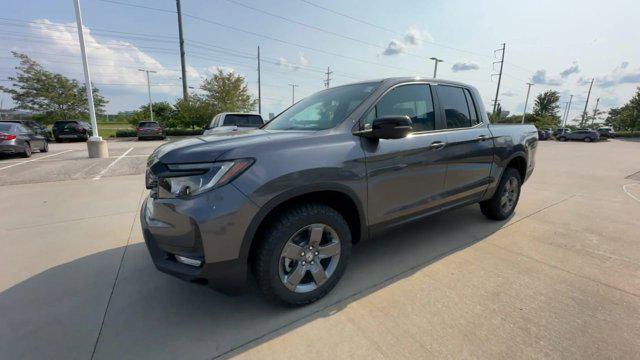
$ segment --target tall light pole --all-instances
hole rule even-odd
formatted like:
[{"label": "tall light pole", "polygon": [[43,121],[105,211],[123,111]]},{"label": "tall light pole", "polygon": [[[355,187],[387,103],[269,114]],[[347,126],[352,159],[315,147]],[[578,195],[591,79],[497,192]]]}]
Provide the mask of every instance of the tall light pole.
[{"label": "tall light pole", "polygon": [[434,61],[434,69],[433,78],[436,78],[437,74],[438,63],[441,62],[445,61],[444,60],[436,58],[437,57],[432,57],[429,59]]},{"label": "tall light pole", "polygon": [[92,135],[87,142],[89,157],[94,158],[104,158],[109,156],[106,142],[99,136],[94,104],[88,59],[86,52],[83,30],[83,25],[79,0],[74,0],[75,13],[80,47],[84,73],[86,93],[87,97],[89,114],[92,126]]},{"label": "tall light pole", "polygon": [[145,69],[138,69],[138,70],[146,73],[148,91],[149,107],[150,117],[150,121],[154,121],[153,116],[152,101],[151,97],[150,78],[149,74],[152,73],[156,73],[156,71],[149,70]]},{"label": "tall light pole", "polygon": [[599,105],[600,98],[597,98],[595,107],[593,111],[593,116],[591,124],[592,127],[594,125],[597,114],[598,105]]},{"label": "tall light pole", "polygon": [[527,93],[524,106],[523,114],[521,122],[521,124],[524,124],[527,107],[528,100],[531,86],[535,84],[532,83],[527,83],[528,87]]},{"label": "tall light pole", "polygon": [[589,101],[593,83],[594,83],[594,78],[592,78],[588,92],[587,98],[585,104],[584,110],[582,115],[582,119],[581,123],[586,124],[587,108]]},{"label": "tall light pole", "polygon": [[569,115],[571,108],[572,100],[574,96],[575,95],[570,95],[570,99],[567,106],[567,112],[566,112],[564,121],[563,126],[563,133],[564,133],[566,126],[566,125]]},{"label": "tall light pole", "polygon": [[299,86],[300,85],[294,84],[287,84],[292,87],[292,106],[295,102],[295,88]]},{"label": "tall light pole", "polygon": [[261,99],[262,101],[261,94],[261,67],[260,52],[260,48],[258,45],[257,50],[257,62],[258,82],[258,113],[261,114]]}]

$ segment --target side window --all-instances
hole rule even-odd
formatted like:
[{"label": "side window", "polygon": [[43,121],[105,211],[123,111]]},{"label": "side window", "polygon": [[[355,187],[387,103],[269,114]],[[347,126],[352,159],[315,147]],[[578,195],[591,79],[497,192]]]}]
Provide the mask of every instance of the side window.
[{"label": "side window", "polygon": [[438,95],[440,103],[445,112],[446,124],[447,128],[458,128],[471,127],[472,125],[471,117],[465,93],[463,89],[459,87],[448,86],[444,85],[438,85]]},{"label": "side window", "polygon": [[471,126],[475,126],[481,122],[475,103],[471,94],[469,90],[468,89],[464,89],[465,94],[468,106],[470,110],[470,114]]},{"label": "side window", "polygon": [[435,115],[430,86],[426,84],[411,84],[399,86],[391,90],[381,99],[377,103],[366,115],[364,127],[366,129],[370,128],[373,120],[384,116],[401,115],[406,115],[412,120],[414,132],[426,131],[435,129]]}]

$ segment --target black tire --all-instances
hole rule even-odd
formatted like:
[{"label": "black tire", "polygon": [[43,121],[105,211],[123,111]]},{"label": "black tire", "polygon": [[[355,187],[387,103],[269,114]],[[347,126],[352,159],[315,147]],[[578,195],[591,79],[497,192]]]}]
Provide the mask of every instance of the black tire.
[{"label": "black tire", "polygon": [[49,148],[48,141],[45,140],[43,143],[43,145],[41,149],[40,148],[40,152],[41,152],[45,153],[49,151]]},{"label": "black tire", "polygon": [[[348,263],[352,242],[349,226],[342,216],[335,209],[322,204],[312,203],[295,207],[280,214],[272,221],[272,225],[264,232],[260,246],[257,250],[252,266],[259,288],[266,298],[288,306],[298,306],[311,303],[325,296],[336,284],[342,276]],[[327,278],[319,286],[311,270],[303,270],[304,276],[298,283],[305,287],[304,279],[311,279],[312,285],[317,287],[306,292],[297,292],[287,287],[281,277],[283,270],[283,260],[282,256],[285,245],[290,244],[290,240],[312,224],[327,226],[321,233],[323,241],[331,231],[339,238],[339,252],[331,274],[326,275],[330,265],[321,265],[326,259],[333,262],[334,258],[324,259],[316,258],[316,266],[320,265]],[[304,263],[302,256],[300,262],[293,261],[291,267],[297,267]],[[308,259],[307,267],[315,263]],[[295,270],[290,270],[292,275]]]},{"label": "black tire", "polygon": [[25,150],[23,152],[21,157],[30,158],[32,154],[32,150],[31,145],[29,142],[26,142]]},{"label": "black tire", "polygon": [[56,137],[55,140],[56,143],[63,143],[64,141],[63,139],[59,138]]},{"label": "black tire", "polygon": [[137,139],[138,141],[142,141],[144,139],[142,137],[138,136]]},{"label": "black tire", "polygon": [[[480,208],[482,213],[488,218],[494,220],[504,220],[511,216],[515,209],[519,200],[521,184],[522,184],[521,178],[519,173],[516,169],[508,167],[504,172],[497,189],[493,197],[485,201],[480,202]],[[513,202],[506,210],[502,205],[503,197],[508,196],[505,194],[508,190],[508,184],[512,179],[515,179],[516,185],[515,195],[512,195]]]},{"label": "black tire", "polygon": [[565,137],[559,137],[558,140],[562,142],[566,141],[568,139]]},{"label": "black tire", "polygon": [[591,142],[594,140],[589,137],[586,137],[582,140],[585,142]]}]

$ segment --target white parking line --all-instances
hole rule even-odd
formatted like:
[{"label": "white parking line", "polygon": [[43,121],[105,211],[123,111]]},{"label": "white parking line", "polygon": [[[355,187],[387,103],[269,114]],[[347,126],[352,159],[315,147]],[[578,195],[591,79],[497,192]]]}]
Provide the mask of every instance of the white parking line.
[{"label": "white parking line", "polygon": [[16,163],[0,168],[0,170],[8,169],[9,168],[23,164],[40,160],[46,158],[59,155],[65,153],[72,151],[73,151],[73,149],[69,149],[69,150],[62,151],[58,153],[48,155],[44,156],[34,159],[24,161]]},{"label": "white parking line", "polygon": [[632,194],[627,190],[627,187],[633,185],[638,185],[638,183],[633,183],[629,184],[626,184],[622,187],[625,193],[635,200],[639,202],[640,202],[640,199]]},{"label": "white parking line", "polygon": [[92,179],[94,180],[98,180],[114,165],[124,157],[135,148],[131,147],[124,153],[117,158],[104,169],[97,175]]}]

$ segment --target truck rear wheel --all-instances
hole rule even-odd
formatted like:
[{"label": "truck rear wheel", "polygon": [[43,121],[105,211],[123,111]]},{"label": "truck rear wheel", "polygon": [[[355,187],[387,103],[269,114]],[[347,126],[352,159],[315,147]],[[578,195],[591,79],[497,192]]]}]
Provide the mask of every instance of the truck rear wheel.
[{"label": "truck rear wheel", "polygon": [[520,192],[520,188],[522,181],[519,173],[515,168],[508,167],[505,170],[497,189],[492,198],[489,199],[480,203],[481,212],[488,218],[494,220],[504,220],[511,216],[514,211],[519,199]]},{"label": "truck rear wheel", "polygon": [[328,206],[321,204],[305,204],[288,210],[272,220],[272,224],[264,234],[263,242],[257,252],[253,267],[260,290],[268,298],[290,306],[297,306],[311,303],[325,296],[337,283],[345,271],[351,250],[351,236],[349,226],[340,213]]}]

